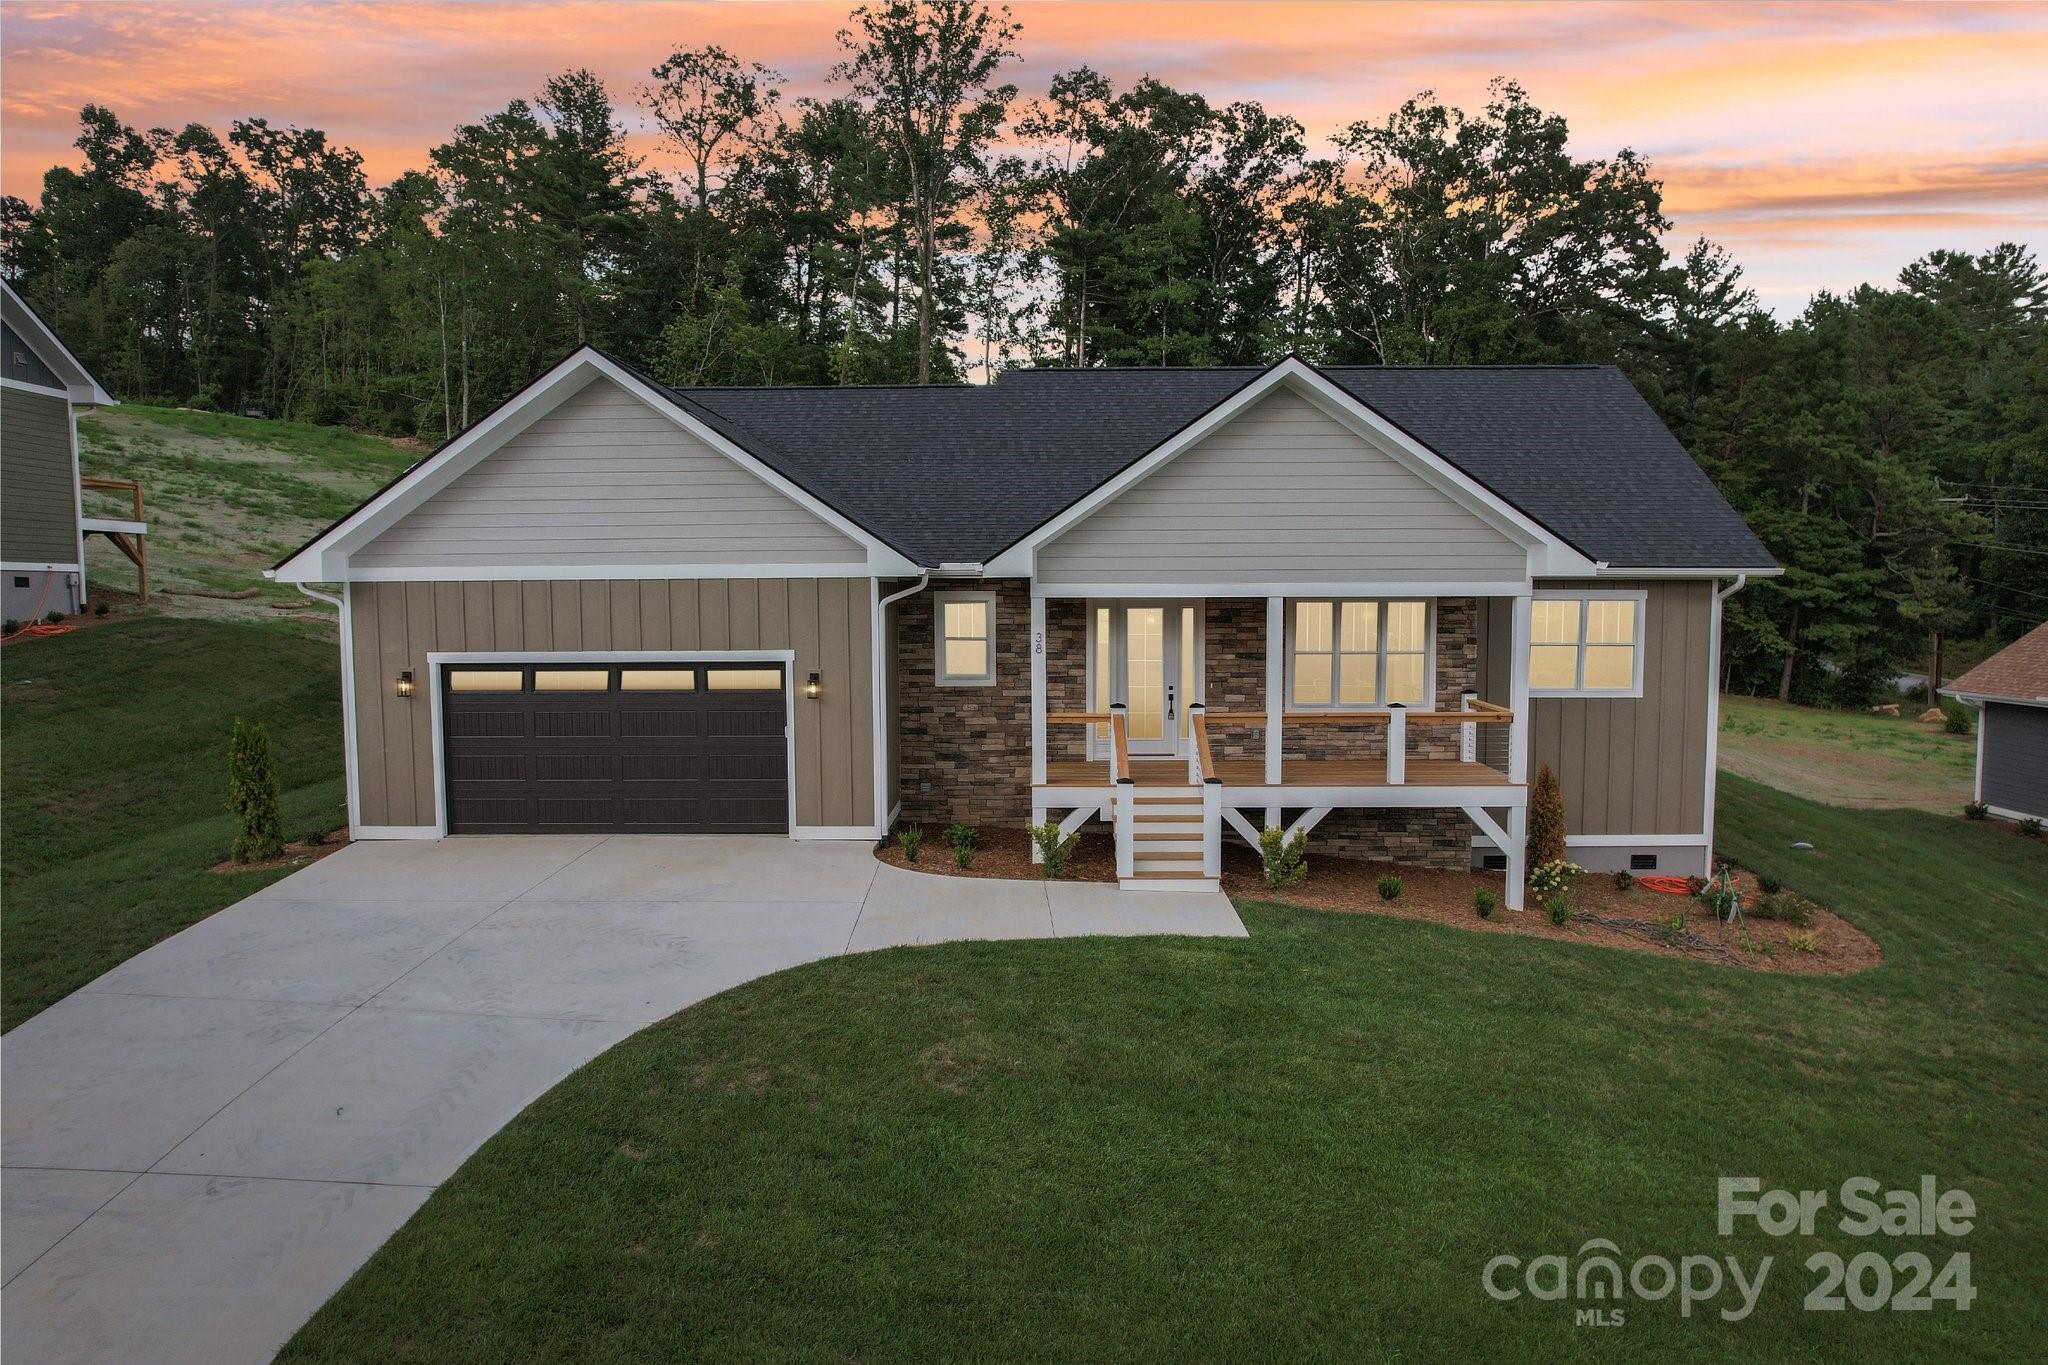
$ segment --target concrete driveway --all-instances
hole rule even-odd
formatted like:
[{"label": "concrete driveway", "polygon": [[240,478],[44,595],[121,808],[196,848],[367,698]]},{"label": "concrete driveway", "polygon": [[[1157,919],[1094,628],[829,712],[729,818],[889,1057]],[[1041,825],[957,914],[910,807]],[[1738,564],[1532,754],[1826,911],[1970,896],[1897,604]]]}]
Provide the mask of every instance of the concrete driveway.
[{"label": "concrete driveway", "polygon": [[1128,894],[1107,886],[940,878],[883,867],[865,846],[750,838],[544,836],[353,845],[145,951],[0,1040],[0,1251],[0,1350],[12,1365],[115,1361],[264,1361],[491,1134],[577,1067],[644,1025],[753,977],[844,952],[939,941],[1131,933],[1245,934],[1227,899],[1217,894]]}]

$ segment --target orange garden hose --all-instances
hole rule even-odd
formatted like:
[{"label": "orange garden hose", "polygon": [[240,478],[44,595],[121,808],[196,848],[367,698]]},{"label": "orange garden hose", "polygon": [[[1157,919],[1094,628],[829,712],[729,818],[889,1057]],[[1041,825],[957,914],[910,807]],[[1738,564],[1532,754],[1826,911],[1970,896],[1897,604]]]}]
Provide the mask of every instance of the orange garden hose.
[{"label": "orange garden hose", "polygon": [[46,571],[34,613],[27,619],[28,623],[11,633],[0,635],[0,643],[24,637],[37,637],[59,635],[75,631],[76,625],[39,622],[54,576]]},{"label": "orange garden hose", "polygon": [[1667,894],[1692,895],[1693,891],[1690,878],[1676,875],[1648,875],[1636,877],[1636,884],[1648,890]]}]

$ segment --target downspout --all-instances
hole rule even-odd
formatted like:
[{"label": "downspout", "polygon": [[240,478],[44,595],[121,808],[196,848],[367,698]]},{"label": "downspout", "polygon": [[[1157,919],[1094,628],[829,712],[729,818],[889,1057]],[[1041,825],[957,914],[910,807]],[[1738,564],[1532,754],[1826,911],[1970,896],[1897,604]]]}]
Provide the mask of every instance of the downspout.
[{"label": "downspout", "polygon": [[340,681],[344,729],[344,753],[346,808],[350,838],[355,839],[361,826],[357,745],[356,741],[355,690],[353,674],[351,614],[346,600],[347,586],[343,585],[344,597],[330,596],[302,582],[295,585],[308,597],[335,607],[339,621]]},{"label": "downspout", "polygon": [[887,669],[894,666],[895,660],[885,656],[884,626],[887,607],[922,592],[929,584],[932,570],[923,568],[916,583],[886,597],[876,597],[871,616],[873,675],[872,682],[874,726],[873,737],[873,818],[877,840],[887,838],[891,806],[886,783],[888,774],[887,752],[888,736],[885,728],[890,718],[885,715]]},{"label": "downspout", "polygon": [[1712,875],[1713,867],[1718,764],[1719,723],[1722,676],[1722,661],[1721,657],[1723,610],[1725,602],[1746,585],[1749,574],[1738,573],[1731,584],[1714,592],[1711,611],[1710,636],[1710,671],[1708,695],[1706,766],[1704,789],[1703,831],[1706,839],[1704,875]]}]

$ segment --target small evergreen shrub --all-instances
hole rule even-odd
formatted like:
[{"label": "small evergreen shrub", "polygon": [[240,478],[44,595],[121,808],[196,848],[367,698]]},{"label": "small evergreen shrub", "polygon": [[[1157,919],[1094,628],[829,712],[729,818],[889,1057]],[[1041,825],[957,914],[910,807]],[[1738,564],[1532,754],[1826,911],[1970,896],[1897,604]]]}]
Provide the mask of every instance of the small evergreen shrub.
[{"label": "small evergreen shrub", "polygon": [[1489,889],[1481,887],[1473,892],[1473,903],[1476,914],[1482,919],[1491,919],[1497,904],[1497,895]]},{"label": "small evergreen shrub", "polygon": [[1625,869],[1613,872],[1613,882],[1616,890],[1626,892],[1633,887],[1636,879],[1633,873]]},{"label": "small evergreen shrub", "polygon": [[98,617],[106,617],[110,612],[110,604],[103,600],[97,603],[94,608],[94,614]]},{"label": "small evergreen shrub", "polygon": [[924,832],[921,826],[913,825],[897,830],[897,840],[904,853],[906,861],[914,863],[918,860],[919,853],[924,837]]},{"label": "small evergreen shrub", "polygon": [[1262,830],[1260,836],[1260,849],[1264,882],[1267,887],[1277,889],[1295,885],[1308,875],[1305,860],[1306,832],[1298,833],[1289,841],[1283,831],[1275,828]]},{"label": "small evergreen shrub", "polygon": [[22,627],[22,622],[14,618],[6,618],[4,622],[0,622],[0,634],[12,635],[18,632]]},{"label": "small evergreen shrub", "polygon": [[2017,826],[2018,833],[2029,838],[2038,839],[2042,836],[2043,826],[2041,820],[2030,817],[2020,821]]},{"label": "small evergreen shrub", "polygon": [[1560,893],[1550,897],[1546,903],[1546,909],[1551,922],[1555,925],[1561,926],[1569,922],[1573,916],[1573,912],[1565,895]]},{"label": "small evergreen shrub", "polygon": [[1027,826],[1027,833],[1041,855],[1041,875],[1047,880],[1058,879],[1064,875],[1079,837],[1079,832],[1063,836],[1057,822],[1048,822],[1043,825]]},{"label": "small evergreen shrub", "polygon": [[1781,920],[1805,927],[1812,922],[1812,903],[1797,894],[1779,890],[1762,893],[1746,912],[1749,917],[1760,920]]},{"label": "small evergreen shrub", "polygon": [[1987,819],[1989,811],[1988,805],[1981,801],[1974,800],[1967,803],[1962,810],[1966,818],[1973,821],[1982,821]]},{"label": "small evergreen shrub", "polygon": [[302,837],[302,843],[308,847],[318,847],[323,845],[328,841],[329,831],[322,827],[317,826],[307,830]]},{"label": "small evergreen shrub", "polygon": [[1403,888],[1403,880],[1399,876],[1388,874],[1380,876],[1377,880],[1377,890],[1382,899],[1391,902],[1399,897]]},{"label": "small evergreen shrub", "polygon": [[1943,714],[1943,731],[1952,735],[1967,736],[1973,732],[1973,724],[1970,709],[1962,704],[1950,701],[1944,701],[1941,707]]},{"label": "small evergreen shrub", "polygon": [[1565,810],[1558,781],[1546,763],[1541,768],[1530,794],[1527,816],[1526,855],[1531,868],[1564,862],[1567,858]]},{"label": "small evergreen shrub", "polygon": [[1818,943],[1817,934],[1812,932],[1793,932],[1786,935],[1785,942],[1794,952],[1811,953],[1817,950]]},{"label": "small evergreen shrub", "polygon": [[279,807],[279,788],[267,732],[261,724],[250,724],[236,717],[231,731],[228,809],[236,816],[237,827],[230,858],[239,863],[267,861],[278,856],[284,844]]},{"label": "small evergreen shrub", "polygon": [[62,623],[66,618],[62,611],[52,610],[46,613],[45,620],[48,623],[53,625]]},{"label": "small evergreen shrub", "polygon": [[970,866],[979,842],[978,830],[960,823],[948,825],[943,837],[952,850],[956,866],[964,869]]},{"label": "small evergreen shrub", "polygon": [[1764,894],[1775,894],[1783,890],[1781,881],[1774,877],[1759,874],[1757,878],[1759,889]]}]

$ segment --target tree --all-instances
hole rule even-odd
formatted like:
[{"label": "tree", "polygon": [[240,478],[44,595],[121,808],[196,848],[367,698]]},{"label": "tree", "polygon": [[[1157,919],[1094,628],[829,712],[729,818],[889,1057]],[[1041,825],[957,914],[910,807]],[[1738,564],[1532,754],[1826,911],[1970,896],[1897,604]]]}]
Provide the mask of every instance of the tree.
[{"label": "tree", "polygon": [[1019,31],[1005,7],[993,11],[974,0],[892,0],[853,11],[853,29],[841,30],[837,38],[848,56],[834,68],[834,75],[867,101],[888,135],[905,178],[917,273],[917,383],[929,383],[934,342],[936,263],[941,227],[950,222],[964,194],[962,178],[1000,127],[1016,94],[1015,86],[994,83],[1003,63],[1019,57],[1010,45]]},{"label": "tree", "polygon": [[230,749],[229,809],[236,817],[236,831],[231,850],[232,861],[243,863],[267,861],[279,855],[284,844],[279,806],[279,787],[267,732],[261,723],[246,723],[238,717],[233,721]]},{"label": "tree", "polygon": [[721,47],[714,45],[696,49],[679,49],[650,73],[657,84],[643,88],[642,97],[669,144],[686,157],[694,174],[690,185],[698,213],[709,212],[713,171],[759,148],[766,141],[781,92],[782,77],[765,65],[741,62]]},{"label": "tree", "polygon": [[1549,765],[1543,764],[1529,795],[1526,836],[1527,865],[1532,870],[1567,861],[1565,810],[1560,787]]}]

